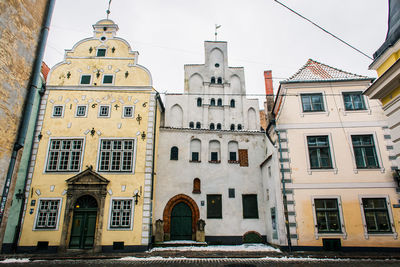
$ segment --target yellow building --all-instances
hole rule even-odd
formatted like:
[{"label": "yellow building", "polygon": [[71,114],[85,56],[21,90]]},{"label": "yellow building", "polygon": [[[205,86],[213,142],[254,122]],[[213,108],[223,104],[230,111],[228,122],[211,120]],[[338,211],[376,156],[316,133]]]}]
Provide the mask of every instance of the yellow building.
[{"label": "yellow building", "polygon": [[100,20],[95,24],[93,37],[84,39],[75,44],[71,50],[66,50],[64,60],[53,67],[49,74],[47,89],[41,104],[32,154],[32,161],[28,176],[27,200],[22,229],[18,246],[18,251],[33,251],[37,250],[64,251],[71,249],[90,249],[96,252],[103,251],[136,251],[145,250],[151,241],[152,188],[155,178],[154,170],[157,136],[163,106],[158,94],[153,88],[151,75],[147,69],[137,63],[138,55],[125,40],[115,37],[118,27],[112,20]]}]

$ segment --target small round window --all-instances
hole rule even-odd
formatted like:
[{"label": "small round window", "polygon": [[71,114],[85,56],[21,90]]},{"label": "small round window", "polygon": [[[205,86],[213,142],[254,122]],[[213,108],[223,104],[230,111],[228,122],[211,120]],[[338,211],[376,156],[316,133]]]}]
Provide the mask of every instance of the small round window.
[{"label": "small round window", "polygon": [[103,36],[102,38],[101,36],[101,40],[104,41],[106,40],[106,37]]},{"label": "small round window", "polygon": [[216,63],[215,66],[217,68],[220,66],[219,63]]}]

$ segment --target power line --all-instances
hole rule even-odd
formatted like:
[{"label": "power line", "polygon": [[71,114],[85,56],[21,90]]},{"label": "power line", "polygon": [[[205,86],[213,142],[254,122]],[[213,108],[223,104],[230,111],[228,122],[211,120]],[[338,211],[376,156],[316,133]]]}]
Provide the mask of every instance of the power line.
[{"label": "power line", "polygon": [[309,22],[320,29],[333,37],[346,45],[360,53],[366,57],[372,60],[374,59],[368,55],[355,47],[351,45],[347,42],[335,35],[330,32],[312,21],[294,10],[277,0],[273,0],[276,2],[289,10],[293,13],[297,15],[305,20]]}]

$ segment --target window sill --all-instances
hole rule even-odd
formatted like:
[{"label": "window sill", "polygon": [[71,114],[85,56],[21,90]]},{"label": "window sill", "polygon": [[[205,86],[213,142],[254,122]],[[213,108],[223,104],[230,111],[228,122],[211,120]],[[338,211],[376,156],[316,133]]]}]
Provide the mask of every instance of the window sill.
[{"label": "window sill", "polygon": [[376,168],[357,168],[353,169],[354,173],[357,174],[360,170],[361,172],[366,171],[381,171],[379,172],[383,173],[385,172],[385,168],[383,167],[380,167]]},{"label": "window sill", "polygon": [[201,191],[194,191],[191,193],[196,194],[201,194]]},{"label": "window sill", "polygon": [[126,228],[112,228],[110,227],[106,230],[111,231],[132,231],[132,227]]},{"label": "window sill", "polygon": [[347,110],[343,109],[342,111],[344,116],[348,115],[349,114],[355,113],[356,114],[365,113],[369,115],[371,115],[371,111],[370,109],[354,110]]},{"label": "window sill", "polygon": [[189,160],[189,162],[194,163],[201,163],[201,161],[197,161]]},{"label": "window sill", "polygon": [[320,233],[316,232],[315,235],[315,239],[317,240],[321,237],[342,237],[344,239],[348,238],[347,237],[347,233],[340,232],[330,233]]},{"label": "window sill", "polygon": [[239,161],[235,160],[228,160],[228,163],[231,164],[239,164]]},{"label": "window sill", "polygon": [[332,173],[337,174],[338,170],[337,168],[333,168],[319,169],[312,169],[308,168],[307,171],[309,175],[312,175],[313,172],[334,172]]},{"label": "window sill", "polygon": [[391,237],[389,236],[394,237],[392,238],[396,240],[398,239],[398,235],[397,232],[388,232],[382,233],[384,232],[380,233],[370,232],[365,232],[364,235],[367,240],[372,236],[372,237],[379,236],[386,237],[384,236],[389,237]]},{"label": "window sill", "polygon": [[222,217],[207,217],[207,219],[222,219]]},{"label": "window sill", "polygon": [[329,111],[314,111],[304,112],[303,110],[300,114],[301,117],[304,117],[306,115],[324,115],[329,116]]},{"label": "window sill", "polygon": [[209,161],[209,163],[218,164],[222,162],[219,160],[215,161]]}]

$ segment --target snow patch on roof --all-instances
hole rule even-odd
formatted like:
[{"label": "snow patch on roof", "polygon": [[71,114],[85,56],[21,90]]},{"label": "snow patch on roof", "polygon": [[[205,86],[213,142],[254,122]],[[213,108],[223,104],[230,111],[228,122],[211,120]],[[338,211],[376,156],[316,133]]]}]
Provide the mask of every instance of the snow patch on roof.
[{"label": "snow patch on roof", "polygon": [[10,258],[6,259],[2,261],[0,261],[0,263],[27,263],[31,261],[27,258],[18,258],[20,259],[14,258]]}]

